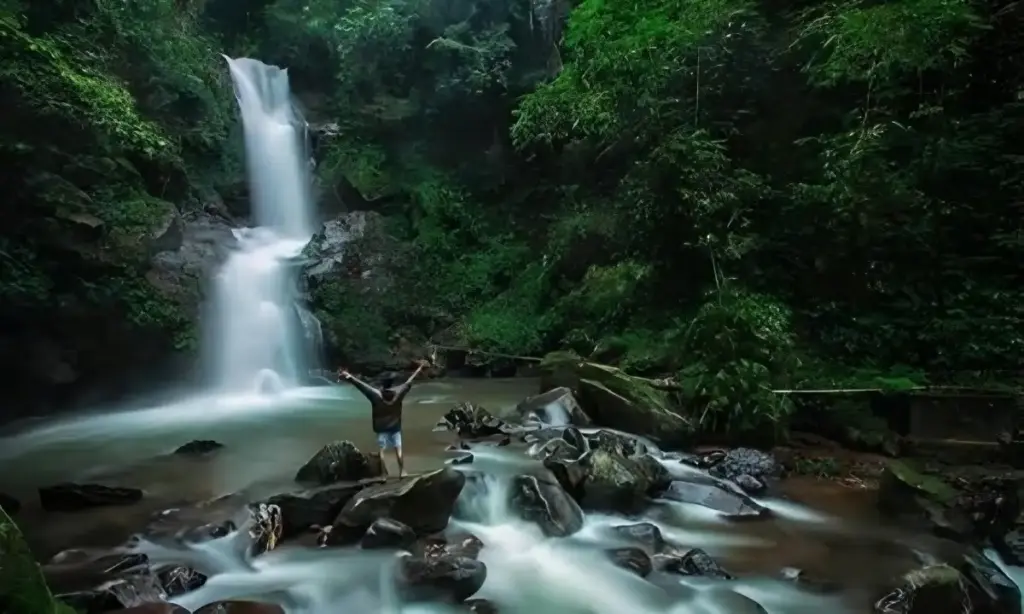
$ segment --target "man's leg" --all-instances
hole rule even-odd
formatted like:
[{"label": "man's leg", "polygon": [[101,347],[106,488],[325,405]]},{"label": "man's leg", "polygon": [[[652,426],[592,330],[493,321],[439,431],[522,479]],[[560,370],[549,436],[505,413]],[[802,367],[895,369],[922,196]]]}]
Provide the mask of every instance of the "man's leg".
[{"label": "man's leg", "polygon": [[406,475],[404,468],[404,460],[402,450],[402,444],[401,431],[395,431],[392,436],[392,440],[391,442],[394,448],[396,460],[398,465],[400,478]]},{"label": "man's leg", "polygon": [[377,434],[378,446],[380,450],[380,456],[382,475],[386,479],[388,476],[388,471],[385,458],[385,451],[388,446],[389,440],[388,433],[382,432]]}]

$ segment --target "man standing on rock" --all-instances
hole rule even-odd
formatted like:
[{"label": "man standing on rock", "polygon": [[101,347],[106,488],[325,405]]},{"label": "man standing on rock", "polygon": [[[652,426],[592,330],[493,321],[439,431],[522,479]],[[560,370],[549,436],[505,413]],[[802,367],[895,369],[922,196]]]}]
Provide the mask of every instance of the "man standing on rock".
[{"label": "man standing on rock", "polygon": [[381,452],[382,469],[386,478],[388,472],[384,458],[384,452],[389,448],[394,449],[400,477],[406,476],[402,448],[401,427],[404,398],[411,389],[413,381],[428,364],[424,361],[420,361],[415,372],[403,383],[395,388],[395,379],[389,375],[382,382],[382,387],[378,389],[357,378],[344,369],[339,369],[338,373],[339,379],[352,383],[371,403],[373,429],[376,434]]}]

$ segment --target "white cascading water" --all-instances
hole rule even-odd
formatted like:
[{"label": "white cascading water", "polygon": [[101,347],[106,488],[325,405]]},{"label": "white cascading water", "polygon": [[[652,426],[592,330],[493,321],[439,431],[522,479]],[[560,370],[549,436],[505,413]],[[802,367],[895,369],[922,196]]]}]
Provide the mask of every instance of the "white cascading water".
[{"label": "white cascading water", "polygon": [[320,324],[311,315],[295,305],[290,260],[297,257],[314,232],[314,225],[304,121],[293,105],[287,71],[249,58],[232,59],[226,57],[243,121],[252,214],[256,227],[234,231],[240,248],[231,254],[214,281],[213,324],[206,338],[216,388],[229,393],[263,392],[297,386],[306,379],[311,362],[304,329],[315,336]]}]

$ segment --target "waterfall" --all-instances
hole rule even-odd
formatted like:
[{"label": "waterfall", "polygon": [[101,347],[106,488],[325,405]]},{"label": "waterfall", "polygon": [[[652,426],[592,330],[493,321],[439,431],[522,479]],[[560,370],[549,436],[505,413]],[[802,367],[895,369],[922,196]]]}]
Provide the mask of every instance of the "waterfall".
[{"label": "waterfall", "polygon": [[314,221],[306,123],[293,104],[287,71],[249,58],[231,59],[226,56],[243,122],[247,168],[254,227],[235,230],[239,248],[231,254],[214,280],[211,325],[204,338],[211,367],[209,371],[216,387],[226,392],[256,392],[300,385],[307,380],[310,368],[318,367],[315,347],[320,326],[313,315],[296,304],[293,260],[298,257],[314,231]]}]

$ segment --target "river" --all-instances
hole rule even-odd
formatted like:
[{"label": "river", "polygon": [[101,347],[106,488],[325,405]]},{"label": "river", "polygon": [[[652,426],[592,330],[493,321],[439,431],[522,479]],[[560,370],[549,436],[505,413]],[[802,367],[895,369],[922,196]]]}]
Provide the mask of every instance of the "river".
[{"label": "river", "polygon": [[[805,477],[785,481],[775,498],[759,500],[775,513],[769,520],[728,522],[706,509],[684,504],[656,503],[643,517],[658,524],[668,540],[704,549],[740,579],[725,583],[690,577],[666,590],[608,564],[597,564],[592,549],[607,543],[608,527],[638,520],[588,514],[584,530],[568,539],[543,539],[533,528],[512,521],[491,503],[474,502],[480,514],[452,522],[480,537],[485,545],[481,558],[488,566],[488,580],[480,594],[501,603],[503,612],[563,611],[584,614],[757,612],[755,601],[771,614],[867,612],[872,599],[897,576],[919,564],[920,553],[942,549],[936,539],[886,525],[876,513],[873,491]],[[350,387],[327,386],[289,391],[273,396],[196,397],[169,405],[82,414],[29,425],[0,440],[0,491],[14,495],[25,504],[18,518],[36,554],[43,560],[66,548],[120,546],[156,512],[237,493],[242,502],[294,489],[294,472],[324,444],[345,438],[366,451],[375,447],[367,403]],[[359,591],[339,576],[384,569],[390,559],[347,549],[304,551],[285,549],[257,558],[257,564],[219,568],[188,605],[305,585],[306,602],[289,610],[305,614],[330,614],[341,608],[398,608],[388,591]],[[417,385],[406,402],[403,433],[408,471],[415,473],[443,466],[454,435],[432,430],[439,418],[458,401],[470,401],[495,409],[512,405],[537,390],[537,381],[528,379],[435,380]],[[141,488],[147,494],[141,503],[127,507],[98,508],[69,515],[39,510],[35,488],[64,481],[88,481]],[[214,439],[226,447],[207,457],[195,458],[169,454],[179,446],[195,439]],[[472,468],[487,467],[480,461],[510,462],[499,448],[492,456],[484,452]],[[801,569],[810,582],[799,583],[785,577]],[[401,611],[441,611],[432,606],[425,610],[410,605]]]}]

